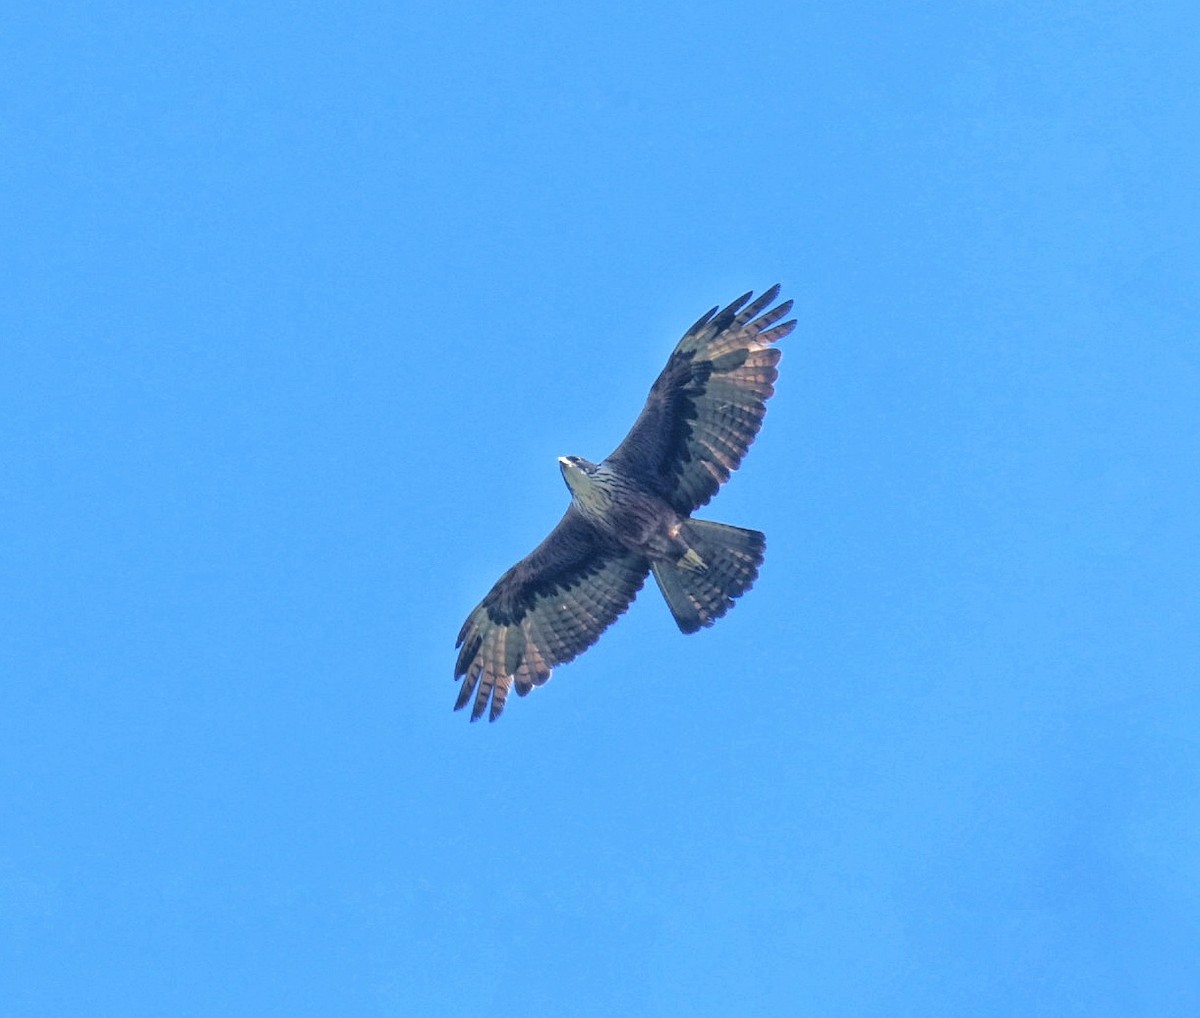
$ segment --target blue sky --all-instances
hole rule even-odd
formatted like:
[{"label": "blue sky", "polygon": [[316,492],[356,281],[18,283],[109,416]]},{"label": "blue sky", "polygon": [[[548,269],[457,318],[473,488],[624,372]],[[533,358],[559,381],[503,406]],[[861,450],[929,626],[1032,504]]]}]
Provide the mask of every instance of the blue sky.
[{"label": "blue sky", "polygon": [[[0,46],[0,492],[0,1011],[5,1015],[963,1015],[1200,1014],[1200,634],[1200,190],[1200,19],[1193,4],[670,5],[250,4],[15,5],[4,14]],[[621,439],[680,332],[709,306],[780,281],[797,310],[764,429],[742,469],[701,516],[765,530],[768,556],[757,586],[713,630],[681,637],[652,585],[598,645],[490,726],[451,712],[455,633],[496,577],[543,538],[567,504],[556,455],[604,456]]]}]

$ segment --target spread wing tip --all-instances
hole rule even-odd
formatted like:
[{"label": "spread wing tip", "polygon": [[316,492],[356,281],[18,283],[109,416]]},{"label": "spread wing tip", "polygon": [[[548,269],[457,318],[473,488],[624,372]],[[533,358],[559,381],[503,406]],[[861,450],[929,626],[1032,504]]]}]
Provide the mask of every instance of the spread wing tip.
[{"label": "spread wing tip", "polygon": [[704,328],[719,311],[719,306],[714,306],[698,319],[687,331],[684,335],[690,335],[695,333]]},{"label": "spread wing tip", "polygon": [[523,686],[519,682],[515,682],[517,676],[505,676],[506,681],[500,681],[499,677],[485,673],[473,676],[465,675],[454,705],[454,711],[462,710],[473,700],[469,721],[473,723],[481,719],[486,711],[489,723],[495,722],[503,713],[510,689],[510,682],[515,685],[519,695],[524,696],[536,685],[542,685],[549,677],[549,673]]}]

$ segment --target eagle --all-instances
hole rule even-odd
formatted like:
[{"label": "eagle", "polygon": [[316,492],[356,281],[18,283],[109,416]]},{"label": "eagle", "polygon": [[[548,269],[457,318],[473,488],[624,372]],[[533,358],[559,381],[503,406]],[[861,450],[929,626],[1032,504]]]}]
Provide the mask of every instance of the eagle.
[{"label": "eagle", "polygon": [[754,300],[750,291],[720,310],[714,307],[686,331],[653,385],[644,408],[624,440],[598,465],[576,455],[557,458],[572,501],[555,528],[533,552],[505,572],[465,621],[458,636],[455,680],[462,680],[454,709],[471,704],[471,720],[500,717],[512,686],[522,697],[551,678],[552,667],[569,662],[586,649],[625,611],[651,572],[680,630],[689,635],[721,618],[753,583],[764,557],[765,537],[761,532],[694,518],[691,513],[708,503],[742,460],[761,427],[767,399],[773,394],[780,352],[773,344],[793,331],[790,299],[772,308],[781,291],[778,283]]}]

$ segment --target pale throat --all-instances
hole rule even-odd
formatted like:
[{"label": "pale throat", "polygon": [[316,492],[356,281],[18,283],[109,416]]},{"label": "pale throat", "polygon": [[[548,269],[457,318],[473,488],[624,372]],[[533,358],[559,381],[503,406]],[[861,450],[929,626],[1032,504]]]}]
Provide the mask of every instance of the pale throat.
[{"label": "pale throat", "polygon": [[608,481],[607,472],[603,466],[592,476],[582,470],[572,470],[569,475],[568,483],[575,499],[581,507],[592,513],[605,513],[613,507],[613,486]]}]

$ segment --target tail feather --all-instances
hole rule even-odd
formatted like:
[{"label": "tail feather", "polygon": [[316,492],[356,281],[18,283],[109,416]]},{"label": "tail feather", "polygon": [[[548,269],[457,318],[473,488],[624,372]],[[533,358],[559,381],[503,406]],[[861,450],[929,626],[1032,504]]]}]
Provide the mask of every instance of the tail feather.
[{"label": "tail feather", "polygon": [[761,532],[708,521],[689,519],[681,527],[680,536],[688,545],[689,553],[677,562],[657,561],[651,564],[654,577],[681,631],[691,633],[711,624],[731,608],[734,600],[750,588],[757,576],[764,555],[765,537]]}]

